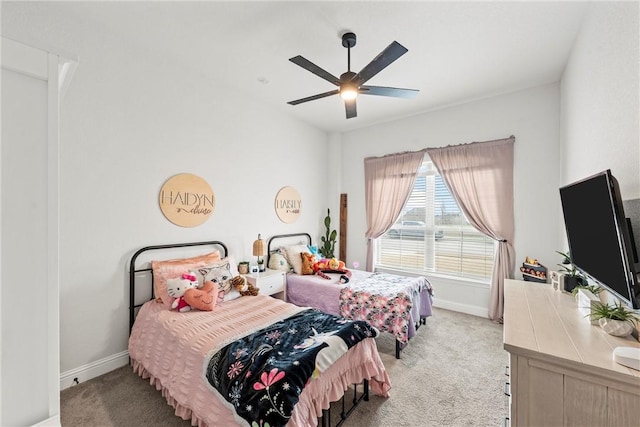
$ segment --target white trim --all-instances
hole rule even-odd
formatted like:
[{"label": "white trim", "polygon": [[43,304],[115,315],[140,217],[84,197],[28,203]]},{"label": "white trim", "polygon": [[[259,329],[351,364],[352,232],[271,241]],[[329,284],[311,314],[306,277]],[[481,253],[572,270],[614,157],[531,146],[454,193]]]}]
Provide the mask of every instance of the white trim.
[{"label": "white trim", "polygon": [[47,177],[47,212],[48,216],[47,233],[47,255],[48,325],[48,371],[49,416],[60,416],[60,398],[57,383],[60,372],[60,357],[59,338],[60,334],[59,297],[59,147],[59,65],[58,67],[59,58],[56,54],[48,53],[48,133],[47,154],[48,158]]},{"label": "white trim", "polygon": [[[60,415],[59,382],[60,378],[59,323],[59,151],[59,119],[60,93],[68,88],[77,65],[77,60],[64,58],[60,54],[24,44],[1,36],[1,68],[47,82],[47,138],[46,142],[47,152],[47,233],[46,237],[47,253],[47,311],[46,315],[47,327],[47,371],[49,418],[35,425],[60,426]],[[4,419],[0,412],[0,420]]]},{"label": "white trim", "polygon": [[119,353],[115,354],[93,362],[68,371],[61,374],[60,379],[60,391],[75,385],[73,380],[77,378],[79,383],[87,381],[126,365],[129,363],[129,355],[127,350]]},{"label": "white trim", "polygon": [[463,313],[485,318],[488,318],[488,311],[486,307],[463,304],[451,301],[441,300],[434,297],[433,306],[435,307],[449,310]]},{"label": "white trim", "polygon": [[[2,270],[2,251],[1,247],[4,246],[1,244],[3,232],[2,227],[2,198],[0,195],[0,311],[2,308],[2,288],[1,284]],[[3,402],[2,397],[3,380],[2,379],[2,353],[0,350],[0,422],[2,419],[2,406],[1,402]],[[0,169],[2,164],[2,139],[0,136]],[[4,343],[3,342],[3,337],[1,325],[1,317],[0,319],[0,344]],[[0,101],[2,98],[1,80],[2,75],[0,74]],[[0,125],[2,120],[2,112],[1,101],[0,104]],[[2,188],[2,183],[1,172],[0,175],[0,191]],[[1,67],[1,63],[3,62],[0,54],[0,72],[2,74]],[[2,39],[0,39],[0,44],[1,46]]]},{"label": "white trim", "polygon": [[59,97],[61,101],[64,98],[72,80],[76,70],[78,66],[78,61],[76,60],[65,58],[60,57],[59,72]]},{"label": "white trim", "polygon": [[[79,56],[63,49],[60,49],[47,43],[37,42],[30,41],[28,45],[15,39],[9,38],[5,36],[1,36],[3,43],[8,42],[10,43],[22,45],[32,49],[39,50],[45,53],[50,53],[55,55],[59,57],[65,61],[79,63]],[[5,44],[3,44],[2,46],[4,51]]]},{"label": "white trim", "polygon": [[42,50],[29,46],[23,44],[7,38],[2,37],[1,41],[2,53],[2,68],[20,73],[38,79],[46,81],[49,77],[48,70],[48,53]]},{"label": "white trim", "polygon": [[52,427],[57,427],[61,426],[61,422],[60,417],[58,414],[47,419],[37,423],[32,426],[35,427],[45,427],[43,426]]}]

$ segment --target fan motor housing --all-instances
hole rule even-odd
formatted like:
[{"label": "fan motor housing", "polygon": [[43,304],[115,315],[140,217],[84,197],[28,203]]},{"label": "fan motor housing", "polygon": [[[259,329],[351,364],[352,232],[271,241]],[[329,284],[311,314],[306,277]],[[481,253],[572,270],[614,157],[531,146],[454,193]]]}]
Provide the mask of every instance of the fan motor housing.
[{"label": "fan motor housing", "polygon": [[356,36],[355,34],[351,32],[347,32],[342,35],[342,43],[343,47],[348,48],[354,47],[356,44]]},{"label": "fan motor housing", "polygon": [[340,75],[340,79],[341,83],[351,82],[356,75],[357,74],[351,71],[348,71]]}]

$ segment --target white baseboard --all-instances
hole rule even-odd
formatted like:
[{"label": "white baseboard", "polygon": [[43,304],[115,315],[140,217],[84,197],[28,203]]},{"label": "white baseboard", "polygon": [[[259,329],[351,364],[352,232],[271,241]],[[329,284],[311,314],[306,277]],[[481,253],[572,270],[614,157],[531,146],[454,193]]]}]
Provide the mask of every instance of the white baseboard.
[{"label": "white baseboard", "polygon": [[485,318],[488,318],[488,311],[486,307],[468,305],[450,301],[442,300],[434,297],[433,306],[435,307],[463,313]]},{"label": "white baseboard", "polygon": [[129,358],[128,351],[123,351],[123,352],[115,354],[69,371],[62,373],[60,377],[60,390],[63,390],[76,384],[75,380],[77,379],[78,383],[86,381],[99,376],[126,365],[129,363]]},{"label": "white baseboard", "polygon": [[32,427],[60,427],[61,425],[60,415],[56,415],[33,425]]}]

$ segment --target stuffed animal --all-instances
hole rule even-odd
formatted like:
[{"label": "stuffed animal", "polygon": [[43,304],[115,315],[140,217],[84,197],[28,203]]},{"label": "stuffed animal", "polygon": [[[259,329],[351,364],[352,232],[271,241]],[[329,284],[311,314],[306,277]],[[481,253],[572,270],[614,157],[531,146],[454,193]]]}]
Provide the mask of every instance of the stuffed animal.
[{"label": "stuffed animal", "polygon": [[323,259],[319,261],[314,264],[313,268],[316,274],[326,279],[331,279],[326,273],[341,273],[340,283],[348,283],[351,272],[346,268],[346,264],[334,257],[330,259]]},{"label": "stuffed animal", "polygon": [[345,262],[341,261],[334,257],[334,258],[329,259],[328,265],[330,269],[335,271],[340,270],[344,270],[346,269]]},{"label": "stuffed animal", "polygon": [[247,280],[244,276],[238,276],[234,277],[231,281],[232,286],[239,291],[242,296],[255,296],[259,294],[259,289],[249,282]]},{"label": "stuffed animal", "polygon": [[315,260],[316,259],[314,255],[310,253],[301,252],[302,265],[301,270],[301,274],[304,275],[311,275],[315,274],[314,268]]},{"label": "stuffed animal", "polygon": [[218,296],[218,288],[212,281],[205,281],[201,289],[195,288],[187,289],[184,295],[184,300],[193,308],[203,311],[211,311],[216,307]]},{"label": "stuffed animal", "polygon": [[191,307],[184,298],[184,296],[187,290],[197,288],[198,286],[198,281],[196,275],[189,273],[183,273],[180,277],[167,280],[167,287],[168,295],[175,298],[171,306],[172,309],[175,309],[180,312],[185,312],[191,310]]}]

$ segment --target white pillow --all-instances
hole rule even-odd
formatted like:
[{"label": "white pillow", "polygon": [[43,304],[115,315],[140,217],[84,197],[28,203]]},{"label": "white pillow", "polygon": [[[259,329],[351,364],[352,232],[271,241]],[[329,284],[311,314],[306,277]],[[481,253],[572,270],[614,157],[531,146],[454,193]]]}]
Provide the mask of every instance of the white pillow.
[{"label": "white pillow", "polygon": [[291,268],[286,258],[282,253],[278,251],[273,253],[270,255],[268,269],[278,270],[289,271]]},{"label": "white pillow", "polygon": [[232,278],[238,275],[237,266],[233,257],[228,257],[226,258],[208,265],[192,269],[191,271],[198,279],[199,287],[202,287],[205,281],[212,281],[217,285],[220,291],[224,291],[226,296],[232,289],[230,282]]},{"label": "white pillow", "polygon": [[302,274],[302,259],[300,255],[302,253],[311,253],[306,245],[294,245],[283,248],[286,255],[287,260],[293,269],[296,274]]}]

